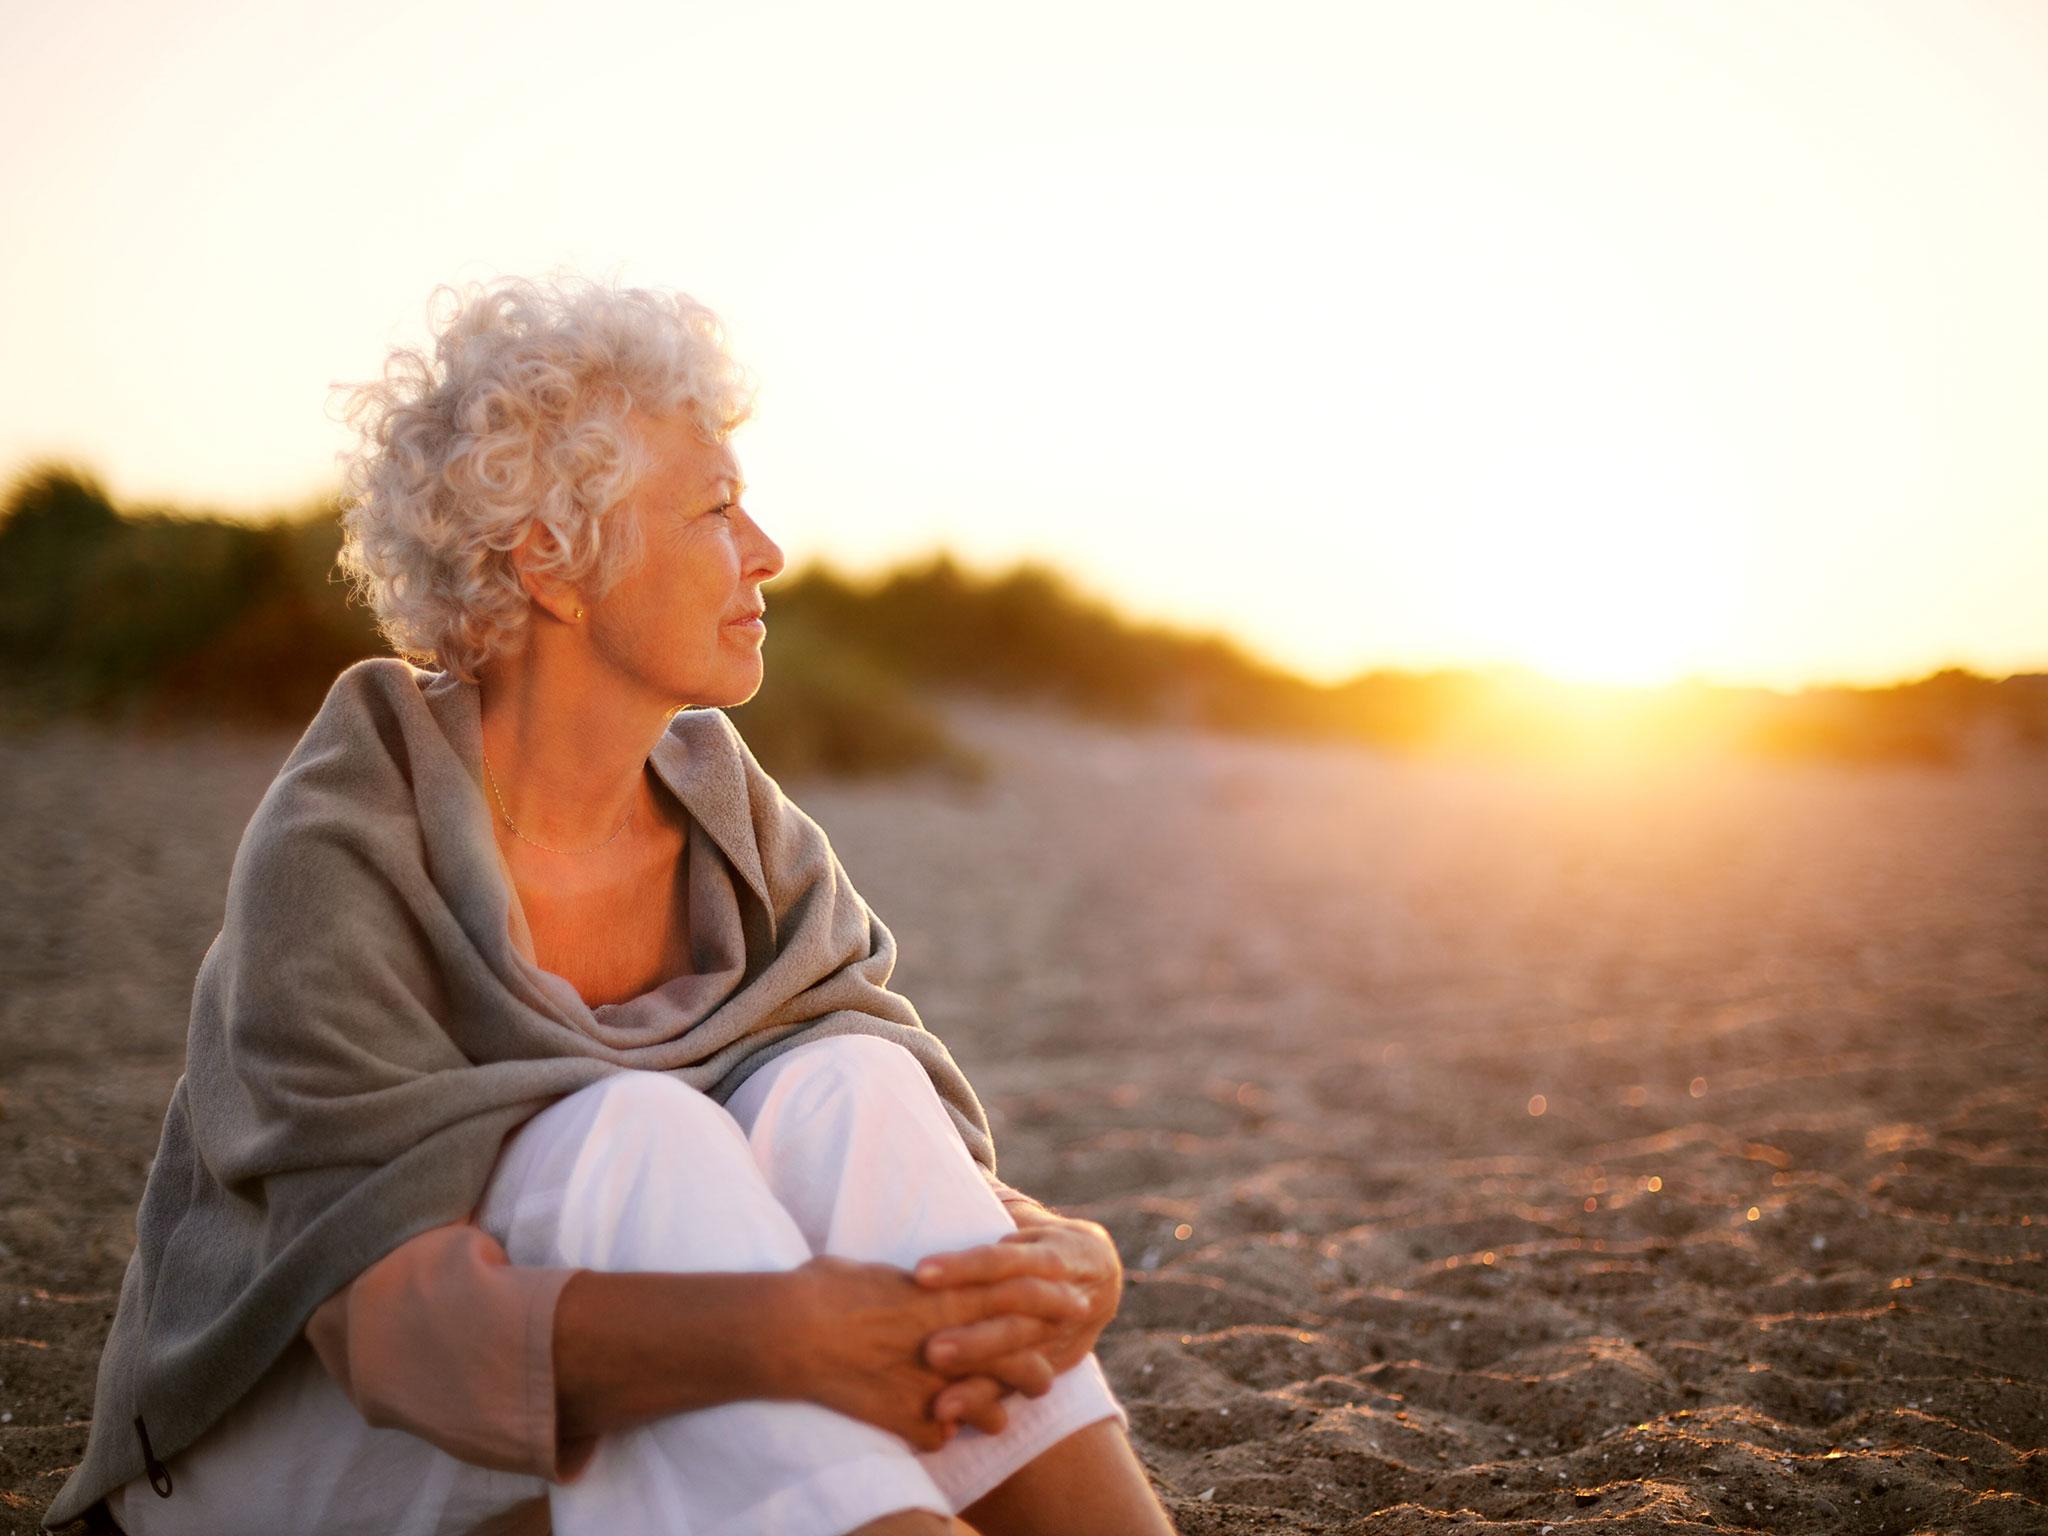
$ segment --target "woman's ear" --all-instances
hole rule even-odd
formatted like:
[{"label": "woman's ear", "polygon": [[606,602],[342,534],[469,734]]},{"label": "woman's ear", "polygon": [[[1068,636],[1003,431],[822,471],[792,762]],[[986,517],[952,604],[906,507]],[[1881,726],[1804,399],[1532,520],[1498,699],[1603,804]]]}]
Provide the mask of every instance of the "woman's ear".
[{"label": "woman's ear", "polygon": [[542,566],[554,547],[554,536],[541,524],[535,522],[519,546],[512,551],[511,558],[521,586],[532,602],[552,617],[563,623],[581,623],[586,617],[586,604],[578,587]]}]

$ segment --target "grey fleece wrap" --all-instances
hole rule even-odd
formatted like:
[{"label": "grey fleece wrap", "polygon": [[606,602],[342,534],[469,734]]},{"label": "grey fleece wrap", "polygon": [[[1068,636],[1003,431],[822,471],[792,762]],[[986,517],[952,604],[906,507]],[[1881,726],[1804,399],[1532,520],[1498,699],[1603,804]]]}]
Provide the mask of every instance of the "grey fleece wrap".
[{"label": "grey fleece wrap", "polygon": [[184,1072],[174,1088],[137,1217],[138,1238],[100,1365],[88,1449],[42,1520],[55,1530],[146,1468],[138,1416],[155,1459],[167,1462],[219,1420],[289,1346],[319,1304],[412,1235],[471,1215],[508,1133],[550,1102],[623,1069],[664,1070],[724,1103],[752,1072],[799,1043],[825,1035],[864,1032],[900,1043],[923,1063],[973,1158],[992,1175],[996,1161],[985,1112],[945,1046],[887,984],[895,963],[894,938],[856,893],[821,827],[785,797],[718,709],[677,714],[649,761],[688,812],[694,971],[627,1003],[588,1008],[566,982],[528,961],[514,937],[524,924],[496,844],[482,785],[479,690],[388,658],[344,671],[252,817],[233,862],[224,924],[198,970]]}]

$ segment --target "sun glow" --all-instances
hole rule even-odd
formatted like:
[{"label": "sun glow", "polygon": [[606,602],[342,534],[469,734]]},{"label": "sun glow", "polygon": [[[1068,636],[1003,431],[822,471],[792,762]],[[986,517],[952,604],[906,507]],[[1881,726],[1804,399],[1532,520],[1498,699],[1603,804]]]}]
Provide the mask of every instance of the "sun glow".
[{"label": "sun glow", "polygon": [[1727,544],[1693,521],[1648,513],[1600,515],[1549,509],[1501,534],[1498,558],[1479,569],[1458,593],[1459,613],[1477,650],[1506,657],[1562,681],[1643,686],[1669,683],[1702,666],[1740,621],[1739,576]]}]

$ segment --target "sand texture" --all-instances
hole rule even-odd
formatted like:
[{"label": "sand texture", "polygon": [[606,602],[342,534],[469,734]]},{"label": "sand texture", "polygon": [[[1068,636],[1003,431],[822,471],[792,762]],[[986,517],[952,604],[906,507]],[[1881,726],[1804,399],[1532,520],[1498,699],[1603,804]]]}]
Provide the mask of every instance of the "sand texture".
[{"label": "sand texture", "polygon": [[[1183,1533],[1510,1531],[2043,1532],[2048,1511],[2048,771],[2019,759],[1948,770],[1736,765],[1593,772],[1401,762],[1363,751],[1085,727],[1053,717],[958,703],[955,723],[998,767],[987,786],[791,784],[903,947],[897,978],[990,1104],[1005,1178],[1115,1234],[1130,1276],[1122,1314],[1099,1348],[1146,1460]],[[142,742],[65,728],[0,745],[0,1527],[28,1533],[83,1447],[95,1366],[183,1039],[192,972],[217,927],[233,844],[290,740]]]}]

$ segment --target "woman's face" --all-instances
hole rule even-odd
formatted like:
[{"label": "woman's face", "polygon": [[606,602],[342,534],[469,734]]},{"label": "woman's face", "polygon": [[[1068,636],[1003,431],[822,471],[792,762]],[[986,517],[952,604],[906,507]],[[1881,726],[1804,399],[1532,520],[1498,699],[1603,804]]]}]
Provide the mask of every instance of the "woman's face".
[{"label": "woman's face", "polygon": [[652,418],[637,414],[631,418],[654,461],[631,495],[611,514],[637,520],[644,554],[640,564],[603,596],[587,603],[591,642],[599,658],[628,682],[670,706],[742,704],[759,689],[764,675],[761,585],[783,569],[784,554],[740,505],[744,483],[728,442],[707,443],[687,416]]}]

